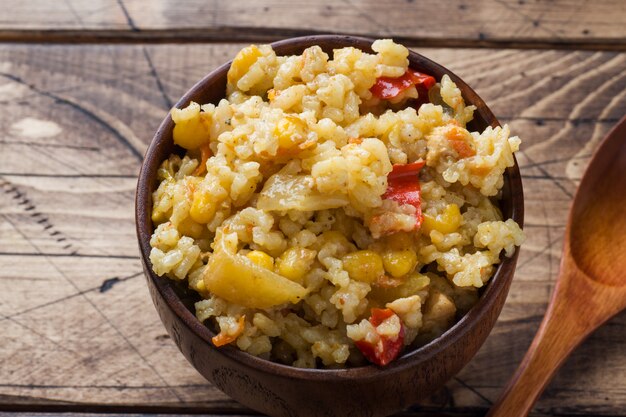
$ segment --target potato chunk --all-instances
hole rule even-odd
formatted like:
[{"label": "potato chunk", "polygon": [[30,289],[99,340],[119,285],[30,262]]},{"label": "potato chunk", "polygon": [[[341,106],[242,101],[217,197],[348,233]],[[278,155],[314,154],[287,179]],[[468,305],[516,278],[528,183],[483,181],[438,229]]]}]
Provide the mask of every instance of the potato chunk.
[{"label": "potato chunk", "polygon": [[203,279],[207,290],[216,295],[232,303],[251,308],[268,308],[285,303],[297,303],[309,292],[304,287],[255,263],[246,257],[231,253],[223,245],[219,245],[205,269]]}]

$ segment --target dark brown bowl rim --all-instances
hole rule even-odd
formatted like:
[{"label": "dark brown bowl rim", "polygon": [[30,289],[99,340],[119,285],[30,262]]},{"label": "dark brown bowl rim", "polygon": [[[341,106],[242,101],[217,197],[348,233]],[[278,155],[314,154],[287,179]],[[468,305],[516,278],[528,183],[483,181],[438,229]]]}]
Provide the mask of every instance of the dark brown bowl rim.
[{"label": "dark brown bowl rim", "polygon": [[[427,344],[404,354],[384,368],[372,365],[340,369],[305,369],[277,363],[256,357],[231,346],[215,348],[210,339],[215,335],[187,309],[176,294],[167,279],[159,277],[149,268],[145,268],[147,276],[158,290],[168,306],[190,330],[207,343],[211,349],[216,349],[219,353],[248,367],[257,369],[263,372],[280,374],[295,379],[301,379],[325,381],[356,379],[363,381],[376,378],[383,373],[398,373],[424,362],[437,355],[460,339],[472,328],[470,324],[478,322],[491,308],[496,299],[495,294],[507,290],[513,275],[519,251],[519,246],[512,257],[503,259],[485,288],[477,304],[445,333]],[[164,131],[174,128],[169,113],[162,122],[145,154],[138,180],[136,195],[135,218],[141,256],[144,265],[149,265],[150,239],[153,230],[150,218],[147,214],[151,206],[150,180],[147,176],[147,163],[154,159]],[[371,50],[372,39],[351,36],[329,35],[317,35],[292,38],[272,43],[272,47],[281,55],[326,41],[358,48],[362,50]],[[500,125],[495,116],[480,97],[460,78],[444,67],[417,53],[409,50],[409,59],[411,63],[418,63],[423,68],[433,69],[432,73],[447,73],[458,86],[463,85],[468,88],[464,92],[464,100],[473,104],[480,104],[477,110],[482,118],[493,127]],[[517,159],[515,165],[505,171],[511,190],[511,217],[523,228],[524,210],[522,185]],[[233,61],[229,61],[208,74],[185,93],[174,107],[180,108],[187,105],[192,97],[200,91],[202,87],[220,74],[227,72]]]}]

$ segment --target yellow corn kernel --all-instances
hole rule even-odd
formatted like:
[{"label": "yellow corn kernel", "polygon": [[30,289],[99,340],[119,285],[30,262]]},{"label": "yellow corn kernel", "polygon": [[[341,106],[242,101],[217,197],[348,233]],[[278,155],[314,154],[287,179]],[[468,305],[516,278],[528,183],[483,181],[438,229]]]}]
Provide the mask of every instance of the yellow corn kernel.
[{"label": "yellow corn kernel", "polygon": [[413,239],[411,234],[406,232],[400,232],[384,237],[383,240],[384,243],[389,249],[398,251],[401,250],[408,249],[413,247]]},{"label": "yellow corn kernel", "polygon": [[210,137],[208,127],[210,124],[210,115],[205,113],[200,113],[200,105],[192,101],[185,109],[172,109],[171,116],[175,124],[173,131],[173,139],[176,144],[186,149],[195,149],[203,145],[208,142]]},{"label": "yellow corn kernel", "polygon": [[436,230],[444,234],[452,233],[456,231],[462,222],[462,218],[459,207],[455,204],[451,204],[446,207],[443,213],[439,214],[435,217],[425,214],[423,219],[422,228],[425,233],[429,234],[432,230]]},{"label": "yellow corn kernel", "polygon": [[277,259],[277,273],[295,282],[302,283],[305,274],[309,271],[310,267],[316,256],[316,251],[296,246],[288,249]]},{"label": "yellow corn kernel", "polygon": [[200,224],[195,221],[190,217],[188,217],[179,223],[177,227],[178,230],[182,235],[189,236],[195,239],[199,239],[203,233],[206,229],[206,226]]},{"label": "yellow corn kernel", "polygon": [[236,56],[232,63],[227,75],[227,79],[228,83],[235,87],[237,82],[247,73],[250,68],[262,55],[262,53],[256,45],[251,45],[242,49]]},{"label": "yellow corn kernel", "polygon": [[193,201],[189,212],[190,216],[195,222],[203,224],[209,223],[213,218],[215,214],[216,208],[211,195],[207,192],[203,190],[196,190],[193,195]]},{"label": "yellow corn kernel", "polygon": [[399,278],[413,271],[417,263],[417,255],[413,250],[407,249],[396,251],[385,251],[382,256],[384,268],[392,277]]},{"label": "yellow corn kernel", "polygon": [[247,253],[246,257],[256,264],[266,269],[273,270],[274,264],[274,258],[262,251],[254,250],[248,253]]},{"label": "yellow corn kernel", "polygon": [[347,271],[351,278],[357,281],[369,283],[372,283],[384,275],[384,268],[381,256],[376,252],[369,250],[360,250],[346,255],[342,258],[344,271]]},{"label": "yellow corn kernel", "polygon": [[279,147],[283,149],[290,149],[301,143],[305,140],[305,123],[300,118],[293,116],[287,116],[280,120],[276,125],[273,132],[275,137],[277,137]]},{"label": "yellow corn kernel", "polygon": [[171,215],[172,211],[170,207],[167,211],[160,210],[157,208],[155,208],[152,214],[151,218],[154,225],[157,225],[163,223],[168,220]]}]

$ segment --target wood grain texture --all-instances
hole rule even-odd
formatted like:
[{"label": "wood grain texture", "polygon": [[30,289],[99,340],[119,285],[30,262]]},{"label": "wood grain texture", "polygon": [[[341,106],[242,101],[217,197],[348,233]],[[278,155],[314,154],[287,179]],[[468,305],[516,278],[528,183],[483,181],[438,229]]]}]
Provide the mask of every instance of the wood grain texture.
[{"label": "wood grain texture", "polygon": [[626,116],[609,133],[597,149],[584,174],[574,198],[564,237],[564,245],[559,274],[545,315],[538,331],[521,363],[502,394],[488,413],[487,417],[523,417],[527,415],[553,376],[569,355],[588,335],[618,313],[626,309],[626,254],[619,244],[626,234],[626,195],[621,184],[626,174]]},{"label": "wood grain texture", "polygon": [[[110,46],[1,45],[0,50],[0,253],[0,329],[5,337],[0,345],[0,408],[44,409],[52,404],[106,408],[162,407],[182,411],[247,412],[198,376],[168,339],[150,301],[140,270],[133,225],[133,190],[142,152],[172,102],[209,70],[230,58],[241,45],[154,45]],[[475,359],[432,400],[412,411],[429,414],[438,410],[453,415],[483,415],[519,363],[543,315],[557,271],[568,205],[592,151],[611,126],[626,113],[626,55],[612,52],[427,49],[415,50],[445,65],[472,85],[503,123],[524,140],[519,157],[525,188],[527,237],[505,309],[491,335]],[[626,315],[621,314],[591,336],[568,360],[536,407],[536,415],[626,415]]]},{"label": "wood grain texture", "polygon": [[0,20],[0,39],[12,41],[66,42],[106,40],[120,42],[131,40],[147,41],[272,40],[307,34],[337,33],[392,37],[438,45],[459,46],[507,44],[526,47],[540,44],[565,47],[572,46],[624,50],[625,44],[626,4],[620,0],[602,0],[591,2],[583,0],[560,0],[549,2],[533,0],[453,0],[444,2],[435,0],[393,0],[382,2],[374,0],[331,0],[288,2],[277,0],[212,1],[194,0],[182,2],[171,0],[146,1],[140,0],[112,0],[104,1],[74,0],[52,3],[44,0],[13,3],[3,10],[4,18]]}]

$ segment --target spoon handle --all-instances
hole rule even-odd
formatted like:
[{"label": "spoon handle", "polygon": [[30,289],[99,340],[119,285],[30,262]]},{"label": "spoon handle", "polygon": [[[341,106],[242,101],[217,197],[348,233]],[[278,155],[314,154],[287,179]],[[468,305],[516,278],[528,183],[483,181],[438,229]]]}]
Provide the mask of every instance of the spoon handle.
[{"label": "spoon handle", "polygon": [[[573,350],[596,326],[592,319],[588,320],[585,316],[588,312],[580,308],[580,297],[584,291],[580,284],[587,280],[577,280],[578,284],[573,286],[570,278],[574,279],[578,271],[566,272],[562,271],[546,313],[538,331],[530,347],[507,387],[488,413],[486,417],[520,417],[527,416],[540,395],[562,363]],[[572,273],[571,277],[564,276]]]}]

